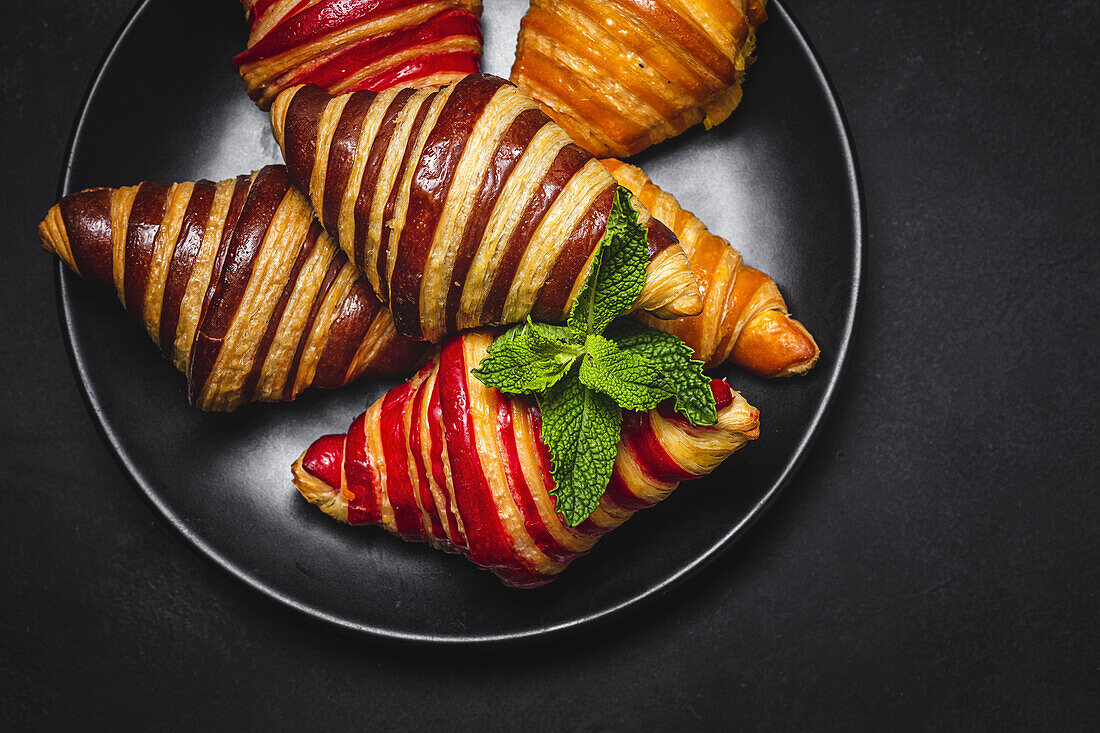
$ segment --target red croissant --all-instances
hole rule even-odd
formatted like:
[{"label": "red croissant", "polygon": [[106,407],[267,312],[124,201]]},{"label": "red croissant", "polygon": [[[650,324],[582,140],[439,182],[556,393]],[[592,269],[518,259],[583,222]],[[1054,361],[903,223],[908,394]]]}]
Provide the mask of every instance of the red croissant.
[{"label": "red croissant", "polygon": [[469,371],[482,360],[493,337],[492,331],[470,331],[446,341],[429,364],[405,384],[391,390],[353,421],[346,434],[325,436],[314,442],[292,466],[294,482],[304,497],[341,522],[379,525],[408,541],[426,541],[445,551],[460,552],[513,587],[535,587],[551,581],[575,558],[587,552],[600,536],[623,523],[637,510],[657,504],[684,480],[709,474],[728,456],[759,434],[759,413],[721,379],[710,382],[718,407],[718,423],[709,427],[693,427],[664,406],[646,413],[626,412],[611,483],[594,513],[577,527],[569,527],[556,511],[550,457],[541,439],[540,412],[534,400],[508,396],[482,385]]},{"label": "red croissant", "polygon": [[376,91],[405,86],[422,87],[446,83],[478,71],[481,52],[480,0],[242,0],[250,26],[248,49],[233,58],[251,97],[265,110],[284,88],[300,84],[314,84],[336,94],[364,89]]},{"label": "red croissant", "polygon": [[367,373],[393,374],[407,371],[425,348],[397,336],[389,313],[372,294],[368,285],[317,222],[307,200],[290,185],[284,166],[268,166],[259,172],[216,183],[207,180],[165,186],[148,182],[132,187],[90,189],[63,197],[38,227],[43,246],[88,281],[114,289],[132,317],[145,328],[169,359],[188,376],[190,400],[203,410],[231,410],[249,400],[292,400],[307,386],[339,387]]}]

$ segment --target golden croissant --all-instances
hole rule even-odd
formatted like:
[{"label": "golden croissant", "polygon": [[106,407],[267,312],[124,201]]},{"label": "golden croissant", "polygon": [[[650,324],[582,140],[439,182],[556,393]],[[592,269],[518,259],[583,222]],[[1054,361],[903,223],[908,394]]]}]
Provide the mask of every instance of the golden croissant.
[{"label": "golden croissant", "polygon": [[[293,182],[310,197],[324,225],[389,306],[398,332],[410,338],[437,342],[446,334],[481,325],[513,323],[529,315],[546,322],[562,321],[583,282],[605,227],[618,184],[598,161],[574,143],[532,101],[503,79],[477,74],[438,89],[367,91],[333,97],[315,86],[294,87],[280,94],[271,110],[273,128]],[[690,266],[674,235],[635,202],[647,231],[650,260],[645,288],[634,307],[665,318],[698,313],[703,305]]]},{"label": "golden croissant", "polygon": [[768,377],[788,376],[807,372],[817,361],[820,351],[812,336],[800,322],[792,318],[774,280],[766,274],[744,265],[740,253],[724,239],[711,233],[693,214],[682,209],[674,197],[653,184],[641,169],[614,159],[602,161],[618,182],[637,196],[653,215],[672,229],[689,259],[704,300],[704,309],[699,315],[671,320],[656,320],[639,313],[640,318],[650,325],[678,336],[696,351],[696,357],[712,368],[727,360],[757,375]]},{"label": "golden croissant", "polygon": [[191,402],[203,410],[231,410],[248,401],[292,400],[309,385],[337,388],[366,373],[387,374],[406,372],[423,352],[423,346],[398,337],[389,314],[314,217],[308,201],[291,186],[284,166],[268,166],[259,172],[216,183],[204,180],[167,186],[148,182],[119,189],[95,188],[64,196],[38,227],[43,245],[83,278],[116,291],[126,310],[142,325],[176,367],[187,374]]},{"label": "golden croissant", "polygon": [[554,580],[572,560],[590,550],[599,537],[625,522],[636,510],[657,504],[684,480],[704,476],[759,433],[759,413],[721,379],[710,384],[718,407],[718,422],[710,427],[693,427],[664,405],[646,413],[625,412],[612,479],[595,512],[577,527],[569,527],[556,510],[549,452],[541,440],[541,415],[534,399],[509,396],[483,385],[469,373],[485,355],[494,333],[477,329],[446,340],[427,365],[407,383],[394,388],[353,421],[346,434],[324,436],[313,443],[292,466],[293,482],[306,499],[344,523],[379,525],[408,541],[426,541],[438,548],[462,554],[512,587],[534,587]]},{"label": "golden croissant", "polygon": [[233,58],[250,95],[265,110],[283,89],[299,84],[315,84],[335,94],[363,89],[378,91],[405,86],[422,87],[446,83],[478,71],[481,52],[481,0],[273,0],[242,0],[250,27],[247,50]]},{"label": "golden croissant", "polygon": [[540,102],[549,115],[580,144],[598,156],[626,157],[679,133],[703,120],[708,130],[726,119],[741,101],[741,79],[751,60],[756,28],[766,19],[763,0],[533,0],[522,21],[511,80],[522,90]]}]

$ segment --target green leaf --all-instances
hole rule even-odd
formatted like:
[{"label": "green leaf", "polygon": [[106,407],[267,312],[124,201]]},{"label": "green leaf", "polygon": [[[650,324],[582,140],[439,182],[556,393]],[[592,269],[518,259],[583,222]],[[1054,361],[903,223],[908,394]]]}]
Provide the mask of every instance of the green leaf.
[{"label": "green leaf", "polygon": [[577,340],[582,342],[589,334],[599,334],[618,316],[630,311],[644,289],[649,259],[645,227],[639,223],[639,215],[631,203],[631,196],[628,190],[620,186],[617,190],[608,218],[606,230],[598,243],[592,266],[579,293],[572,306],[567,321]]},{"label": "green leaf", "polygon": [[518,323],[503,334],[502,338],[518,339],[535,338],[540,344],[550,340],[564,343],[572,342],[572,333],[567,326],[547,324],[539,322],[534,322],[529,315],[526,321]]},{"label": "green leaf", "polygon": [[504,392],[514,394],[525,394],[541,392],[554,384],[566,373],[582,351],[581,345],[574,343],[566,343],[561,339],[569,337],[569,329],[562,327],[536,323],[529,318],[527,322],[514,327],[493,342],[486,356],[471,373],[488,387],[494,387]]},{"label": "green leaf", "polygon": [[622,412],[614,400],[582,384],[579,378],[579,368],[574,366],[565,377],[544,392],[539,399],[542,416],[542,437],[550,452],[557,508],[570,526],[576,526],[585,520],[598,505],[611,477],[620,436]]},{"label": "green leaf", "polygon": [[674,394],[662,372],[643,356],[635,352],[623,350],[613,342],[600,335],[589,335],[585,342],[585,353],[580,361],[579,378],[585,386],[599,391],[615,400],[622,408],[640,411],[652,409],[663,400]]},{"label": "green leaf", "polygon": [[660,371],[665,380],[665,385],[675,394],[675,410],[686,418],[693,425],[714,425],[717,421],[717,410],[709,378],[703,374],[704,362],[693,359],[693,350],[676,336],[648,326],[633,318],[623,318],[611,325],[605,335],[625,351],[641,356]]}]

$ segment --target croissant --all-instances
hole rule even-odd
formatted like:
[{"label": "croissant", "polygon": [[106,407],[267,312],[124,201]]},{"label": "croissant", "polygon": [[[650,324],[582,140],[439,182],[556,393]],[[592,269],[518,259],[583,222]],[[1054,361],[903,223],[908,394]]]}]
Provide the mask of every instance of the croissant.
[{"label": "croissant", "polygon": [[362,89],[378,91],[399,86],[421,87],[446,83],[478,71],[481,52],[480,0],[242,0],[250,27],[248,48],[233,59],[251,97],[265,111],[282,89],[298,84],[315,84],[335,94]]},{"label": "croissant", "polygon": [[552,581],[572,560],[588,551],[600,536],[625,522],[636,510],[657,504],[684,480],[709,474],[728,456],[759,434],[759,413],[721,379],[710,382],[718,407],[718,423],[709,427],[693,427],[664,405],[647,413],[625,412],[612,480],[594,513],[577,527],[569,527],[555,508],[549,454],[541,439],[540,411],[533,399],[508,396],[482,385],[470,372],[484,356],[494,334],[483,329],[449,338],[412,380],[393,389],[354,420],[346,434],[324,436],[313,443],[292,465],[293,482],[305,498],[330,516],[353,525],[376,524],[408,541],[426,541],[437,548],[462,554],[512,587],[533,587]]},{"label": "croissant", "polygon": [[268,166],[259,172],[216,183],[205,180],[165,186],[151,182],[119,189],[97,188],[70,194],[50,209],[38,231],[45,249],[59,256],[77,274],[93,283],[115,289],[126,310],[144,327],[168,359],[187,375],[190,401],[203,410],[231,410],[249,400],[292,400],[309,385],[337,388],[366,373],[387,374],[406,372],[425,349],[396,335],[390,315],[313,216],[308,200],[291,186],[284,166]]},{"label": "croissant", "polygon": [[639,314],[641,319],[654,327],[675,334],[695,350],[697,358],[713,367],[727,360],[757,375],[768,377],[788,376],[807,372],[816,362],[821,352],[807,328],[790,316],[785,301],[773,279],[764,273],[744,265],[740,253],[724,239],[711,233],[693,214],[682,209],[676,199],[653,184],[641,169],[614,159],[601,161],[620,184],[637,196],[653,215],[672,229],[689,259],[704,300],[703,312],[696,316],[662,321]]},{"label": "croissant", "polygon": [[[589,268],[596,246],[605,230],[617,183],[596,159],[576,145],[528,98],[505,80],[479,73],[438,89],[366,91],[335,97],[312,85],[283,91],[271,109],[272,124],[293,182],[311,197],[324,225],[391,308],[397,332],[410,338],[437,342],[446,334],[481,325],[512,323],[530,315],[549,323],[563,319]],[[634,306],[664,318],[698,313],[703,303],[687,260],[674,235],[639,206],[641,220],[648,223],[649,264],[645,289]]]},{"label": "croissant", "polygon": [[765,0],[533,0],[522,21],[511,79],[523,91],[539,101],[548,114],[580,144],[598,156],[627,157],[703,121],[707,130],[725,120],[741,101],[741,82],[755,43],[755,29],[766,19]]}]

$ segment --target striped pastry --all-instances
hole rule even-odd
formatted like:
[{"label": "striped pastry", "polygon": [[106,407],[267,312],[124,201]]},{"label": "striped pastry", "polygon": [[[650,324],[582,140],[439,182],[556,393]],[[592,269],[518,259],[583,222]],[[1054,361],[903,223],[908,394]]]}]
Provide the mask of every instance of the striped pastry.
[{"label": "striped pastry", "polygon": [[427,541],[437,548],[461,553],[512,587],[533,587],[552,581],[572,560],[588,551],[599,537],[626,521],[636,510],[657,504],[684,480],[709,474],[727,457],[759,434],[759,413],[721,379],[710,383],[719,408],[717,425],[695,428],[663,406],[647,413],[625,412],[616,462],[610,485],[594,513],[577,527],[568,527],[555,509],[549,454],[541,440],[540,413],[534,400],[509,396],[485,387],[468,373],[484,356],[494,333],[479,329],[448,339],[427,365],[407,383],[393,389],[353,421],[346,434],[324,436],[313,443],[292,466],[293,481],[304,497],[334,518],[352,524],[379,525],[408,541]]},{"label": "striped pastry", "polygon": [[[533,102],[505,80],[485,75],[473,75],[438,89],[365,92],[333,97],[313,86],[291,88],[278,97],[270,113],[293,183],[308,193],[324,225],[391,308],[397,331],[410,338],[437,342],[446,334],[481,325],[512,323],[530,315],[547,322],[562,320],[585,278],[596,246],[603,234],[617,184],[605,168],[568,138]],[[647,224],[650,260],[645,288],[635,307],[665,318],[699,313],[702,303],[690,266],[674,235],[638,205]]]},{"label": "striped pastry", "polygon": [[627,157],[703,121],[707,130],[725,120],[741,101],[741,80],[752,58],[756,28],[766,19],[765,0],[533,0],[523,19],[511,79],[522,90],[539,101],[548,114],[579,143],[598,156]]},{"label": "striped pastry", "polygon": [[672,229],[689,258],[703,297],[704,310],[696,316],[664,321],[650,318],[642,313],[639,317],[650,325],[678,336],[696,351],[696,357],[713,367],[727,360],[757,375],[768,377],[788,376],[807,372],[817,362],[820,351],[812,336],[800,322],[792,318],[774,280],[766,274],[744,265],[740,253],[724,239],[709,232],[699,219],[681,207],[674,197],[655,186],[640,168],[612,159],[601,160],[618,182],[638,197],[654,216]]},{"label": "striped pastry", "polygon": [[127,312],[144,327],[168,359],[187,374],[191,403],[204,410],[231,410],[245,402],[291,400],[310,385],[335,389],[367,373],[405,373],[423,352],[423,346],[397,337],[389,314],[314,217],[308,201],[290,185],[284,166],[268,166],[259,172],[216,183],[204,180],[166,186],[148,182],[120,189],[95,188],[68,195],[50,210],[38,230],[45,250],[55,254],[85,280],[115,289]]},{"label": "striped pastry", "polygon": [[250,95],[265,110],[283,89],[298,84],[316,84],[335,94],[364,89],[377,91],[402,86],[421,87],[446,83],[478,71],[481,52],[480,0],[242,0],[250,26],[248,49],[233,58]]}]

